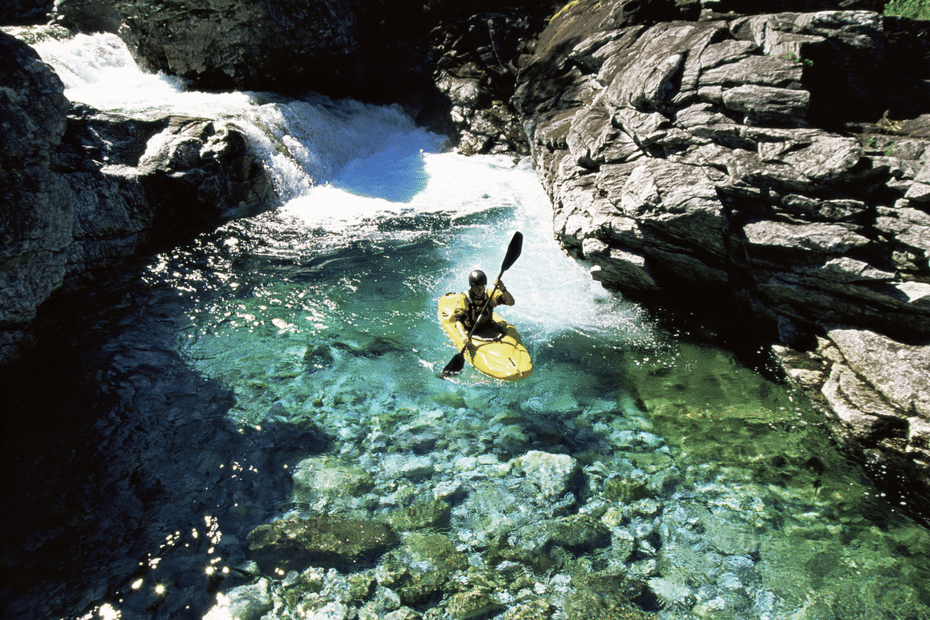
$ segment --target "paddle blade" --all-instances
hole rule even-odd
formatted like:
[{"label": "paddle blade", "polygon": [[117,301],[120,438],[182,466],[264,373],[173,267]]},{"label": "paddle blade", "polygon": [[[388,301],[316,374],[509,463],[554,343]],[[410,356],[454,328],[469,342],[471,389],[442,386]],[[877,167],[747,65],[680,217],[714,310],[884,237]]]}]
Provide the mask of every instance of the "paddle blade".
[{"label": "paddle blade", "polygon": [[463,370],[465,362],[464,354],[460,352],[450,360],[450,361],[443,369],[441,373],[442,378],[455,375],[459,373]]},{"label": "paddle blade", "polygon": [[522,251],[522,247],[523,237],[522,233],[518,231],[514,235],[510,243],[501,268],[501,273],[510,268],[519,257]]}]

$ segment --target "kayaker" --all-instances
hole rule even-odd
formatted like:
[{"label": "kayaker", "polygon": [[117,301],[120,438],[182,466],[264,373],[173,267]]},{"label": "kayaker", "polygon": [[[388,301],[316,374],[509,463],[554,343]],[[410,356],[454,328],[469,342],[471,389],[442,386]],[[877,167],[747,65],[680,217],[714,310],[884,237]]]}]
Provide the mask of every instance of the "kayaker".
[{"label": "kayaker", "polygon": [[[515,300],[499,278],[495,280],[496,290],[490,291],[486,288],[488,282],[486,274],[482,271],[477,269],[468,274],[469,290],[461,294],[452,315],[458,330],[465,339],[477,322],[475,336],[488,338],[490,334],[485,333],[489,327],[496,327],[492,320],[492,309],[499,305],[515,305]],[[501,334],[498,328],[492,336],[497,337]],[[487,309],[482,313],[487,302]],[[489,304],[489,294],[491,297]]]}]

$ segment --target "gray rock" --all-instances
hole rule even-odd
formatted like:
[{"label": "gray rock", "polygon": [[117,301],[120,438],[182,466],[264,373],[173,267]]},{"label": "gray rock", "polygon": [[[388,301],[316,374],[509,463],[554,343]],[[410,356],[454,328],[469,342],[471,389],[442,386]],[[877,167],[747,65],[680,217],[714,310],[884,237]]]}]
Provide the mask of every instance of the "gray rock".
[{"label": "gray rock", "polygon": [[553,499],[558,498],[572,489],[581,471],[579,464],[573,457],[562,454],[551,454],[534,450],[527,453],[515,461],[516,467],[547,497]]},{"label": "gray rock", "polygon": [[[513,98],[526,130],[535,167],[553,204],[555,236],[570,254],[590,262],[592,276],[609,288],[666,305],[710,312],[722,301],[757,334],[771,334],[806,350],[806,365],[782,359],[789,374],[798,377],[835,422],[837,435],[867,458],[893,464],[915,479],[925,479],[927,412],[920,398],[928,372],[920,350],[930,336],[930,227],[926,121],[890,121],[899,100],[914,109],[930,105],[930,94],[899,84],[923,78],[905,54],[906,44],[920,50],[918,35],[902,22],[892,22],[895,38],[889,42],[881,15],[867,10],[819,10],[786,1],[780,13],[729,17],[707,13],[703,22],[661,21],[652,26],[612,24],[603,17],[608,11],[622,12],[623,2],[580,1],[550,24],[523,69]],[[827,363],[814,346],[814,334],[826,335],[840,361]],[[852,124],[874,133],[856,137],[837,130],[871,114],[874,125]],[[896,62],[881,64],[885,50],[895,54]],[[806,370],[824,363],[823,371]]]},{"label": "gray rock", "polygon": [[[227,602],[225,606],[230,617],[242,620],[258,620],[273,608],[273,603],[267,579],[261,578],[255,584],[240,586],[229,591],[226,595]],[[224,605],[219,604],[218,608],[222,609]]]},{"label": "gray rock", "polygon": [[347,499],[358,496],[371,489],[374,483],[370,474],[362,469],[340,465],[327,457],[311,457],[298,463],[293,475],[293,491],[295,502],[299,505],[308,506],[316,511],[330,510],[342,507]]},{"label": "gray rock", "polygon": [[167,4],[133,0],[115,0],[111,3],[120,16],[119,34],[150,69],[164,71],[206,86],[222,86],[294,92],[308,89],[336,76],[327,64],[339,66],[358,49],[357,19],[348,2],[341,0],[317,0],[308,3],[283,0],[257,3],[216,0],[195,3],[179,2]]},{"label": "gray rock", "polygon": [[4,197],[0,227],[0,359],[7,360],[18,355],[20,346],[27,337],[25,329],[35,315],[35,310],[64,280],[67,260],[66,249],[71,239],[73,214],[67,201],[61,199],[67,195],[65,184],[49,167],[66,131],[66,112],[70,105],[63,95],[63,84],[30,47],[4,33],[0,33],[0,137],[0,192]]}]

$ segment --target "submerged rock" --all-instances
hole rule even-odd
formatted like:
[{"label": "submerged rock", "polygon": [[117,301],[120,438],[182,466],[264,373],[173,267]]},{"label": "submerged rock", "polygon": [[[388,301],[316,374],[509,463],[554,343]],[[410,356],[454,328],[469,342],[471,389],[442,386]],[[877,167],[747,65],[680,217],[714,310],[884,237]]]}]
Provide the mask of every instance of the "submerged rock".
[{"label": "submerged rock", "polygon": [[543,495],[550,499],[556,499],[572,489],[581,474],[581,470],[577,461],[573,457],[562,454],[551,454],[533,450],[516,460],[517,467],[540,491]]},{"label": "submerged rock", "polygon": [[367,521],[325,516],[304,519],[298,518],[287,519],[260,526],[250,533],[247,540],[250,555],[267,574],[280,574],[292,570],[301,570],[311,565],[322,566],[351,566],[371,561],[396,544],[397,538],[389,525],[375,521]]},{"label": "submerged rock", "polygon": [[325,457],[312,457],[299,462],[293,475],[295,503],[299,506],[306,506],[313,510],[340,508],[347,506],[350,500],[372,488],[374,483],[371,475],[363,469],[340,465],[332,459]]},{"label": "submerged rock", "polygon": [[501,611],[507,607],[495,598],[492,591],[481,587],[455,594],[450,598],[447,608],[449,616],[458,620],[465,620],[479,617]]}]

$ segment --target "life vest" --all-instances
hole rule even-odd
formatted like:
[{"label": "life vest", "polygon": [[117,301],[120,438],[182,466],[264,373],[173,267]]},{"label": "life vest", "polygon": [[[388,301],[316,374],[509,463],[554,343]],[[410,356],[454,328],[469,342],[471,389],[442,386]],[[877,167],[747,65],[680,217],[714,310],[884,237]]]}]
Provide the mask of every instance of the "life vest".
[{"label": "life vest", "polygon": [[[478,319],[484,306],[488,299],[486,290],[486,296],[479,300],[472,299],[469,291],[461,294],[456,304],[456,307],[453,313],[453,319],[462,322],[469,330],[473,327]],[[499,305],[504,294],[501,290],[497,289],[493,294],[490,301],[487,306],[488,312]],[[490,312],[488,316],[490,319]]]}]

